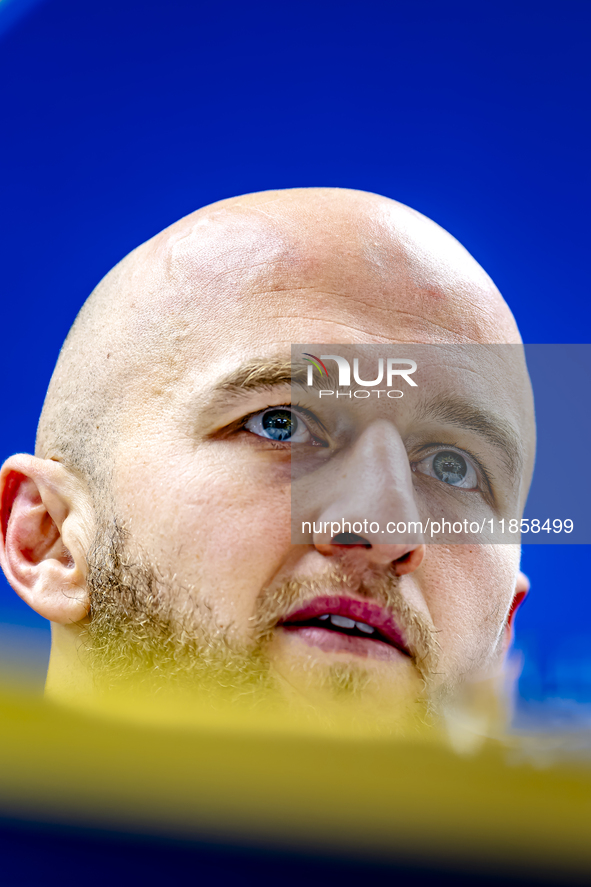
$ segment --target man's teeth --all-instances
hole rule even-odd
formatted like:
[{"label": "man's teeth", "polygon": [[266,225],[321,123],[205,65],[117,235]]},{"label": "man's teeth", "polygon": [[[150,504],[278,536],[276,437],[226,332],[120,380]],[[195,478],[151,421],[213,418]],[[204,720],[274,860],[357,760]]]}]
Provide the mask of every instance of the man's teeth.
[{"label": "man's teeth", "polygon": [[372,634],[376,631],[373,627],[362,622],[358,622],[347,617],[336,614],[324,614],[318,617],[321,622],[330,619],[332,625],[338,628],[342,628],[351,629],[356,628],[362,632],[368,634]]},{"label": "man's teeth", "polygon": [[369,634],[373,634],[375,630],[373,627],[361,622],[356,622],[356,628],[365,633]]},{"label": "man's teeth", "polygon": [[352,629],[356,626],[355,620],[339,615],[331,615],[330,619],[332,624],[340,628]]}]

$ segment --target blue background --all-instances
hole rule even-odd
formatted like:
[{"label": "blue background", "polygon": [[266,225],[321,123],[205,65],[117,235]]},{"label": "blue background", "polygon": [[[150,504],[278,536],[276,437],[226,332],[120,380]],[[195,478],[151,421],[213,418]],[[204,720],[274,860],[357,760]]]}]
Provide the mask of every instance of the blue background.
[{"label": "blue background", "polygon": [[[584,0],[552,2],[384,2],[269,2],[110,0],[96,4],[64,0],[0,0],[2,322],[0,460],[17,450],[32,451],[37,420],[58,350],[81,304],[100,278],[133,247],[195,208],[228,196],[262,189],[317,185],[344,186],[379,192],[414,206],[454,234],[490,273],[511,306],[526,342],[587,342],[591,336],[587,273],[589,182],[589,46],[591,5]],[[533,590],[517,620],[518,646],[525,651],[520,707],[521,720],[585,717],[586,706],[573,707],[566,699],[591,704],[591,662],[588,546],[525,546],[523,562]],[[40,685],[49,647],[47,627],[0,580],[0,661],[26,662]],[[586,472],[586,453],[564,441],[564,483],[577,485],[577,472]]]}]

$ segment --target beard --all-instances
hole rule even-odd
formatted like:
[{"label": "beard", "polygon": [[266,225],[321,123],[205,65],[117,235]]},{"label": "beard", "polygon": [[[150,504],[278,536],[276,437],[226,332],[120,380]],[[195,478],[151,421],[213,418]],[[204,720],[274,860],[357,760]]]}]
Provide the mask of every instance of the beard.
[{"label": "beard", "polygon": [[[166,691],[187,690],[201,698],[254,705],[264,701],[285,704],[284,688],[267,654],[277,624],[290,612],[331,588],[331,593],[348,593],[379,603],[400,625],[421,681],[419,696],[407,701],[416,713],[434,711],[438,650],[434,630],[421,614],[414,612],[401,594],[399,578],[392,571],[374,570],[345,554],[317,579],[296,576],[276,586],[261,589],[249,621],[248,641],[237,642],[215,619],[213,607],[199,590],[179,583],[175,577],[166,578],[134,544],[132,556],[129,534],[116,522],[102,526],[89,553],[87,583],[91,606],[83,652],[98,689],[104,692],[134,688],[152,695]],[[361,700],[372,693],[380,697],[373,670],[353,661],[315,667],[311,677],[313,686],[332,700]]]}]

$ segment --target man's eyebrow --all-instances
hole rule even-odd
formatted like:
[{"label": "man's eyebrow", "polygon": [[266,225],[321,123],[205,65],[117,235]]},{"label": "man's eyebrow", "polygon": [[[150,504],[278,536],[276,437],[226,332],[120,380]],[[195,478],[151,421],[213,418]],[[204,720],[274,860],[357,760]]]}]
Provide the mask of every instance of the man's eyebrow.
[{"label": "man's eyebrow", "polygon": [[[221,412],[236,405],[237,401],[255,392],[270,391],[277,387],[295,385],[302,386],[306,385],[308,365],[300,362],[277,358],[253,359],[239,366],[218,380],[205,394],[206,403],[203,409],[204,413]],[[317,379],[315,373],[312,387],[321,387],[322,380],[326,385],[326,380]]]},{"label": "man's eyebrow", "polygon": [[524,455],[520,437],[516,429],[507,419],[500,415],[477,406],[472,402],[456,395],[448,395],[430,398],[421,402],[418,408],[418,418],[434,420],[476,433],[503,453],[509,473],[519,478],[523,469]]}]

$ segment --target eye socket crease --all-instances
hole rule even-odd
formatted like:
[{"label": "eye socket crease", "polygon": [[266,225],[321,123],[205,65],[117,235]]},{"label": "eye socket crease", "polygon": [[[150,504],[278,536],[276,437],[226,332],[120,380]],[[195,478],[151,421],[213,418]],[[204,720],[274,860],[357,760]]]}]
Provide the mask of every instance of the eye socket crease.
[{"label": "eye socket crease", "polygon": [[284,410],[292,412],[305,424],[313,439],[312,445],[316,446],[329,447],[330,443],[326,440],[317,437],[318,431],[329,437],[326,427],[313,411],[299,404],[271,404],[244,415],[226,426],[212,436],[218,439],[226,439],[241,431],[246,431],[254,437],[258,437],[262,440],[280,446],[291,446],[291,440],[281,441],[259,435],[246,427],[249,421],[271,410]]},{"label": "eye socket crease", "polygon": [[517,431],[505,416],[487,411],[457,395],[446,395],[420,401],[417,412],[417,420],[435,421],[478,435],[484,442],[493,447],[503,458],[509,475],[514,479],[520,478],[524,468],[524,453],[520,437]]},{"label": "eye socket crease", "polygon": [[481,491],[489,501],[492,506],[496,505],[496,498],[494,490],[494,477],[474,453],[458,446],[449,443],[439,442],[430,442],[416,448],[410,461],[411,470],[415,473],[419,473],[423,476],[430,477],[426,473],[416,471],[416,466],[430,455],[436,456],[438,452],[455,452],[467,459],[474,465],[478,477],[486,488],[482,491],[479,487],[468,489],[446,483],[436,478],[429,478],[447,487],[467,493]]},{"label": "eye socket crease", "polygon": [[[219,439],[227,438],[240,431],[245,430],[248,422],[253,418],[270,410],[289,410],[304,416],[306,420],[327,436],[329,436],[329,432],[326,426],[322,421],[312,410],[297,403],[284,403],[274,404],[270,403],[263,407],[246,413],[209,436]],[[416,456],[422,455],[422,459],[409,459],[412,468],[421,461],[432,451],[434,455],[438,452],[449,450],[454,451],[473,462],[488,488],[491,495],[493,495],[492,483],[493,479],[491,474],[485,467],[482,462],[474,453],[456,445],[444,442],[430,442],[420,446],[414,451]],[[323,446],[329,446],[329,442],[323,442]],[[271,442],[271,438],[261,438]],[[256,432],[248,432],[256,436]],[[289,446],[289,440],[284,442]]]}]

